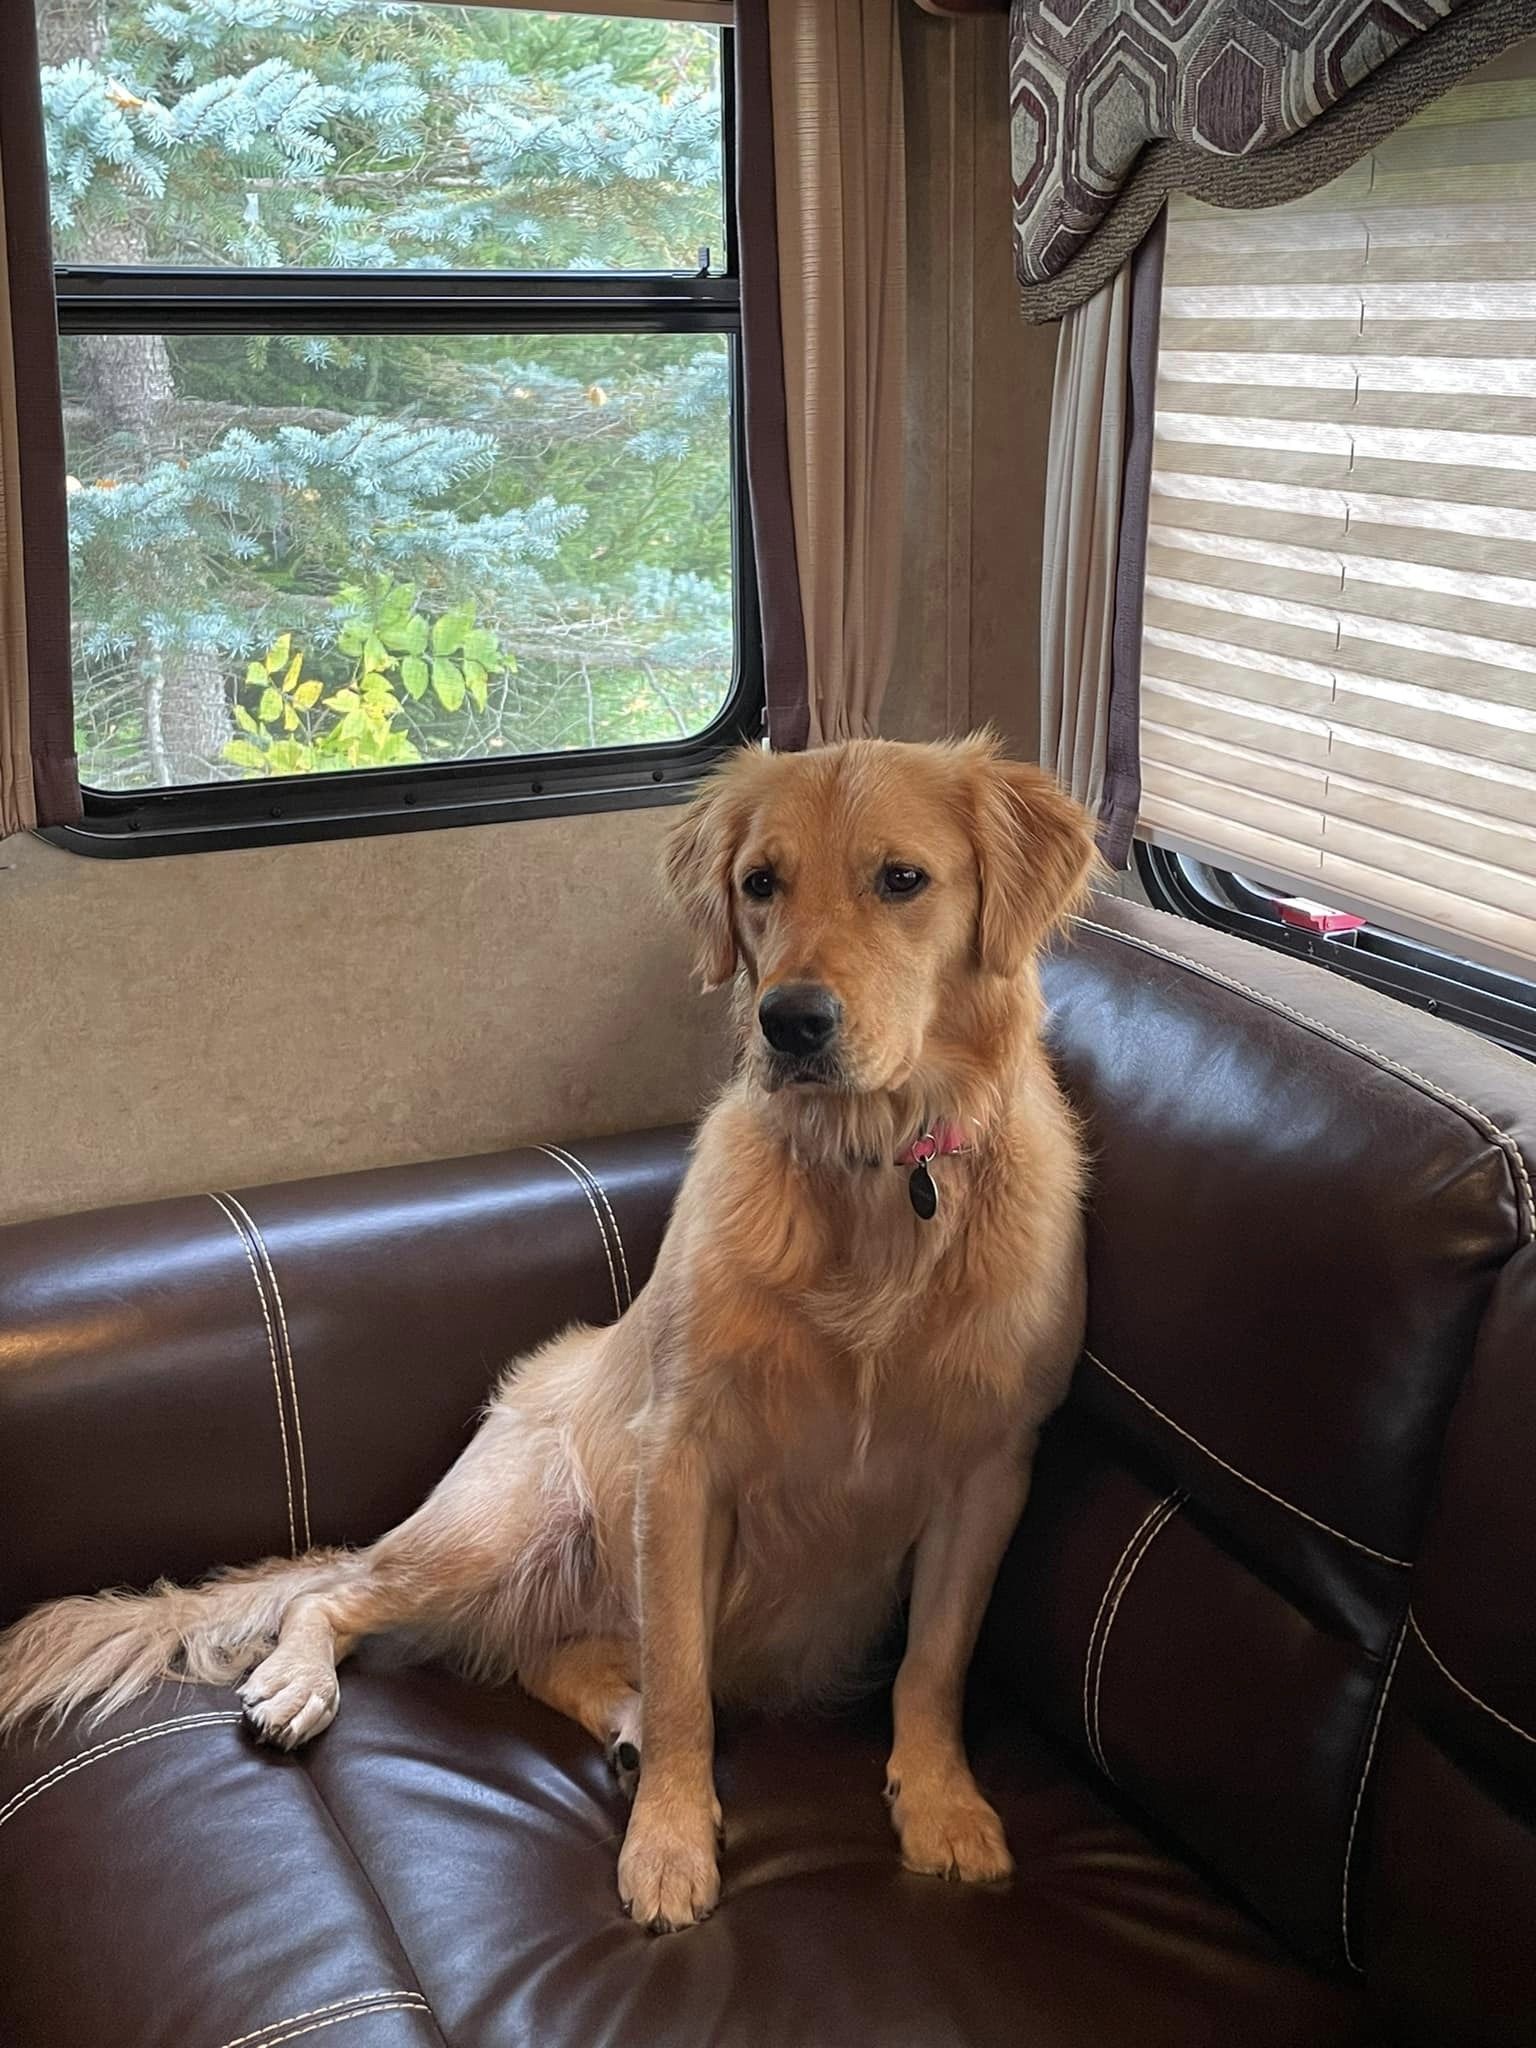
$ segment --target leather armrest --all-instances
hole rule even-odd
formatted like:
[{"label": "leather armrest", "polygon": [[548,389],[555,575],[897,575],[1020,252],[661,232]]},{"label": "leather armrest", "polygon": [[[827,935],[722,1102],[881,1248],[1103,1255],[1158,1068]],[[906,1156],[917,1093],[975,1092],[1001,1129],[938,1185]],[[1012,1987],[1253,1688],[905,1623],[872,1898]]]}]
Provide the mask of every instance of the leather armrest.
[{"label": "leather armrest", "polygon": [[669,1131],[362,1173],[101,1211],[0,1229],[0,1625],[38,1600],[113,1583],[140,1584],[308,1546],[367,1541],[412,1509],[458,1453],[505,1364],[574,1321],[611,1322],[648,1275],[685,1162],[688,1133]]}]

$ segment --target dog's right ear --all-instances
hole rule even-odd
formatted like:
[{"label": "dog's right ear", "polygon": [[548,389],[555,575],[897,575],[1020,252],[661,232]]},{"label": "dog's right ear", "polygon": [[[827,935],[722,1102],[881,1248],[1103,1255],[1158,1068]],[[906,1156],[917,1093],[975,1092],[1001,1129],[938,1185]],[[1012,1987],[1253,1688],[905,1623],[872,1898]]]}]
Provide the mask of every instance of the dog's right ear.
[{"label": "dog's right ear", "polygon": [[668,835],[663,868],[671,897],[697,939],[696,970],[705,991],[722,986],[734,977],[739,958],[732,909],[733,870],[741,828],[741,803],[730,763],[706,783]]}]

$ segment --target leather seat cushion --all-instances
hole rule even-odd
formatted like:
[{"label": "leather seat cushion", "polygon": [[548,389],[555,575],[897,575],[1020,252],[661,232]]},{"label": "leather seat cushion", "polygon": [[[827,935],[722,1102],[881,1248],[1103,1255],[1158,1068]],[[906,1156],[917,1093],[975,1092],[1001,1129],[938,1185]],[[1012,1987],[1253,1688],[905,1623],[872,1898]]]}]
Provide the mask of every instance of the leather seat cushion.
[{"label": "leather seat cushion", "polygon": [[1057,1751],[1009,1714],[977,1714],[978,1772],[1004,1812],[1020,1871],[1011,1888],[979,1892],[902,1872],[880,1795],[886,1736],[880,1713],[722,1727],[718,1776],[729,1823],[723,1908],[703,1928],[658,1940],[626,1921],[614,1896],[615,1857],[626,1810],[595,1747],[571,1724],[515,1694],[474,1689],[435,1669],[403,1670],[368,1652],[345,1672],[341,1718],[311,1750],[289,1759],[253,1747],[221,1690],[169,1687],[109,1722],[0,1753],[0,2038],[11,2048],[227,2048],[335,2038],[338,2048],[656,2048],[1050,2047],[1092,2043],[1094,2048],[1321,2048],[1376,2039],[1359,1994],[1291,1963],[1259,1926],[1102,1802]]}]

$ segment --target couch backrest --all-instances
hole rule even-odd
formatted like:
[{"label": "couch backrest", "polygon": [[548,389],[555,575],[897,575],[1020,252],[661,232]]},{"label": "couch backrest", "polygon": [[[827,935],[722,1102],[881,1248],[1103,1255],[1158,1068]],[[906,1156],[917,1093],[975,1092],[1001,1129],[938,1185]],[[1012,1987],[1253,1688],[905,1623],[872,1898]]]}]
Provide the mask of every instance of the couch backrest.
[{"label": "couch backrest", "polygon": [[1036,1713],[1298,1947],[1327,1965],[1359,1967],[1378,1732],[1452,1409],[1509,1264],[1532,1233],[1529,1155],[1536,1130],[1536,1071],[1498,1049],[1306,965],[1126,904],[1089,919],[1046,975],[1060,1067],[1085,1116],[1095,1155],[1088,1354],[1041,1460],[1035,1494],[999,1585],[988,1647]]},{"label": "couch backrest", "polygon": [[649,1272],[686,1158],[686,1132],[662,1132],[391,1169],[129,1207],[0,1229],[0,1626],[34,1601],[102,1585],[199,1576],[213,1566],[326,1543],[367,1541],[411,1510],[459,1452],[506,1363],[574,1320],[611,1321]]},{"label": "couch backrest", "polygon": [[1362,1914],[1366,1969],[1383,1991],[1400,2040],[1417,2048],[1527,2048],[1536,2036],[1536,1247],[1527,1246],[1501,1274],[1450,1429],[1437,1500],[1417,1570],[1378,1749],[1376,1822]]}]

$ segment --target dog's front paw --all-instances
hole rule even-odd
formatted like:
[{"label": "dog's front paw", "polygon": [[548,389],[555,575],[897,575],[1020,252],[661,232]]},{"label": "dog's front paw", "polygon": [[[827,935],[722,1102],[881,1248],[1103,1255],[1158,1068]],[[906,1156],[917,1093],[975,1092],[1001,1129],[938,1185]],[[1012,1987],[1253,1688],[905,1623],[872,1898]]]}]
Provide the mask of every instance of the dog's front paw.
[{"label": "dog's front paw", "polygon": [[321,1733],[335,1719],[341,1696],[334,1666],[279,1649],[259,1665],[238,1690],[246,1724],[259,1741],[286,1750],[295,1749]]},{"label": "dog's front paw", "polygon": [[1000,1818],[972,1783],[949,1783],[930,1789],[894,1789],[891,1796],[892,1812],[906,1867],[916,1872],[974,1883],[996,1882],[1011,1876],[1013,1865]]},{"label": "dog's front paw", "polygon": [[656,1932],[672,1932],[692,1925],[711,1914],[720,1896],[720,1883],[716,1850],[716,1815],[707,1804],[696,1812],[673,1805],[647,1807],[643,1786],[631,1817],[618,1865],[618,1886],[621,1900],[633,1919]]}]

